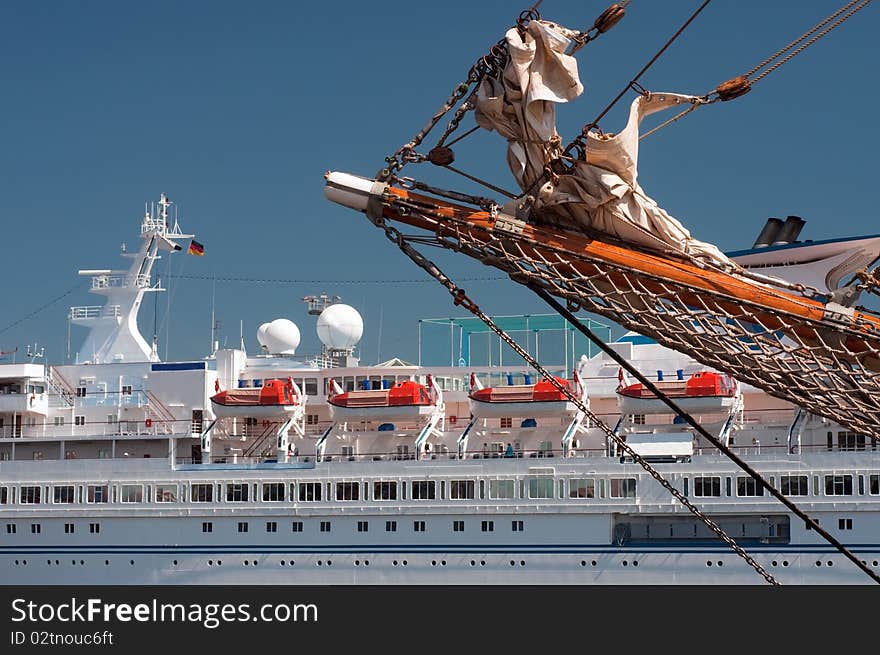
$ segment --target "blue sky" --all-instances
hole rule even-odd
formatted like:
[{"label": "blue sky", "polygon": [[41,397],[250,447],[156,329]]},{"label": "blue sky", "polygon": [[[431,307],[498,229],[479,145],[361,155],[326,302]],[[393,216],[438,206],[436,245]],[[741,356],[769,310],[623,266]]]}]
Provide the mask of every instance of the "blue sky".
[{"label": "blue sky", "polygon": [[[510,27],[524,4],[510,1],[376,4],[196,1],[39,3],[7,0],[0,5],[0,216],[3,226],[1,351],[39,341],[51,361],[62,361],[67,347],[66,307],[101,303],[81,286],[27,320],[21,320],[78,284],[77,268],[120,267],[119,244],[134,246],[143,204],[165,191],[179,206],[181,222],[205,247],[205,257],[174,256],[171,273],[207,278],[171,280],[170,298],[159,299],[160,353],[173,359],[204,356],[210,342],[211,276],[317,282],[277,283],[217,282],[215,300],[221,339],[236,344],[241,320],[250,350],[259,324],[283,316],[301,325],[304,353],[318,349],[312,321],[299,298],[310,293],[338,294],[365,315],[364,360],[416,357],[416,320],[457,314],[444,290],[432,283],[360,216],[323,199],[323,172],[331,169],[369,175],[439,107],[475,60]],[[869,7],[736,101],[710,106],[643,142],[640,163],[641,186],[698,237],[730,251],[750,246],[767,216],[801,215],[808,221],[801,238],[817,239],[880,232],[873,196],[879,137],[874,117],[877,7]],[[702,93],[747,70],[839,7],[843,0],[714,1],[641,81],[648,90]],[[560,110],[559,130],[566,141],[598,113],[698,5],[697,0],[633,1],[622,24],[578,53],[585,96]],[[504,143],[494,134],[479,134],[457,147],[457,164],[509,189],[514,185],[504,162]],[[543,304],[510,280],[476,279],[463,285],[488,312],[503,314],[546,312]],[[546,0],[540,8],[544,17],[571,27],[588,27],[606,3]],[[496,271],[454,255],[432,253],[454,278],[495,278]],[[428,182],[469,191],[479,189],[431,170],[412,170]],[[620,129],[630,94],[602,122],[607,132]],[[149,302],[140,316],[143,333],[150,339],[155,314]],[[71,335],[74,351],[84,335],[75,328]]]}]

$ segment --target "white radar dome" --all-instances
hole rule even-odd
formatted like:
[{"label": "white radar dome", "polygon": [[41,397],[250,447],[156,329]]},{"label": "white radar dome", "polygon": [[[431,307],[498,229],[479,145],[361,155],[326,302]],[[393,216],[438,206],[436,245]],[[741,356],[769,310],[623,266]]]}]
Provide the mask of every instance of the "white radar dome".
[{"label": "white radar dome", "polygon": [[301,340],[300,331],[296,324],[287,319],[281,318],[262,324],[257,330],[257,341],[266,349],[269,354],[293,355]]},{"label": "white radar dome", "polygon": [[359,341],[363,333],[363,320],[360,314],[353,307],[343,304],[333,304],[323,310],[317,321],[317,333],[319,338],[324,345],[332,349],[348,349],[354,347]]}]

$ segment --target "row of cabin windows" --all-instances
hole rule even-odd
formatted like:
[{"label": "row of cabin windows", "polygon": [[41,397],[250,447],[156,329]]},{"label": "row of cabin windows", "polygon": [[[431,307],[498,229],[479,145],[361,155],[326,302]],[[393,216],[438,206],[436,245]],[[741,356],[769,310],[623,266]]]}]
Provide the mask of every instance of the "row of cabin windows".
[{"label": "row of cabin windows", "polygon": [[[785,496],[839,496],[864,495],[866,490],[865,476],[848,474],[814,475],[783,475],[779,477],[779,484],[777,488],[775,476],[770,476],[769,481],[770,485],[776,488]],[[741,497],[764,496],[764,488],[751,476],[736,476],[735,487],[733,477],[723,477],[724,496],[734,495]],[[698,497],[722,497],[722,476],[702,476],[693,478],[693,496]],[[867,488],[869,495],[880,495],[880,474],[869,474]],[[688,495],[688,479],[684,479],[685,495]]]},{"label": "row of cabin windows", "polygon": [[[142,484],[30,485],[15,487],[0,486],[0,504],[14,503],[17,490],[19,504],[70,504],[77,503],[100,504],[114,502],[126,504],[147,502],[168,503],[186,500],[187,488],[190,501],[196,503],[223,501],[228,503],[297,501],[302,502],[319,502],[327,499],[345,502],[371,499],[375,501],[417,500],[528,499],[549,499],[636,498],[638,481],[634,478],[580,478],[558,479],[548,476],[533,476],[524,479],[377,481],[371,483],[356,481],[283,483],[193,483],[189,485],[167,484],[146,485]],[[820,496],[880,495],[880,474],[859,475],[847,474],[812,475],[779,475],[778,491],[787,496]],[[690,495],[691,484],[694,497],[717,497],[726,496],[751,497],[764,495],[764,489],[751,477],[698,476],[684,479],[684,494]],[[775,475],[768,481],[776,488]]]},{"label": "row of cabin windows", "polygon": [[[481,532],[495,532],[495,520],[484,520],[480,522]],[[413,520],[412,525],[413,532],[426,532],[426,520]],[[386,532],[398,532],[398,520],[385,520],[384,525]],[[454,520],[452,524],[452,532],[465,532],[466,521],[461,520]],[[524,532],[524,520],[512,520],[511,525],[511,532]],[[358,520],[356,528],[357,532],[362,533],[369,532],[369,520]],[[267,533],[278,533],[278,521],[266,521],[265,528]],[[304,521],[292,521],[291,526],[291,532],[303,533]],[[237,533],[249,533],[249,522],[240,520],[237,524]],[[201,525],[203,533],[213,533],[214,522],[205,520]],[[320,532],[331,532],[331,521],[320,521]],[[67,534],[67,525],[71,527],[71,533],[74,524],[66,524],[65,530]],[[33,524],[37,529],[39,533],[39,524]],[[15,524],[10,524],[14,533]]]},{"label": "row of cabin windows", "polygon": [[[547,476],[521,479],[481,480],[457,480],[375,481],[371,483],[355,481],[282,483],[192,483],[181,488],[178,484],[121,484],[55,485],[51,486],[23,485],[17,489],[20,504],[39,504],[47,501],[56,504],[72,504],[78,502],[93,504],[116,502],[128,504],[145,502],[170,503],[186,500],[185,493],[188,488],[190,501],[196,503],[210,503],[221,500],[229,503],[248,502],[260,499],[264,502],[283,502],[287,501],[314,502],[330,499],[343,502],[365,500],[369,498],[375,501],[394,501],[407,498],[408,492],[413,500],[436,500],[501,499],[606,498],[615,498],[636,498],[636,478],[592,479],[557,479]],[[13,503],[16,488],[5,487],[0,487],[0,504]]]},{"label": "row of cabin windows", "polygon": [[[76,525],[73,523],[64,523],[64,530],[65,534],[74,534],[76,531]],[[100,523],[89,523],[89,532],[92,534],[100,534]],[[6,523],[6,534],[17,534],[17,525],[13,523]],[[31,534],[41,534],[41,524],[37,523],[31,523]]]}]

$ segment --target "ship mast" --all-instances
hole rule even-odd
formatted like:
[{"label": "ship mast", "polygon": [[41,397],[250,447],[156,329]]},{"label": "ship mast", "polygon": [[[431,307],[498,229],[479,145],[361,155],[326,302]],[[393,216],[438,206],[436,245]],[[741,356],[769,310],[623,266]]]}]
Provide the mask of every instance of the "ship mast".
[{"label": "ship mast", "polygon": [[141,245],[136,253],[122,253],[123,257],[132,258],[132,263],[128,270],[94,269],[79,270],[79,275],[92,277],[90,292],[106,297],[105,305],[70,307],[69,318],[71,323],[89,328],[89,332],[76,356],[77,363],[99,363],[159,361],[156,343],[149,345],[138,330],[137,317],[145,293],[166,291],[158,280],[154,283],[152,279],[152,270],[156,260],[161,259],[160,251],[175,252],[182,249],[177,240],[191,238],[195,235],[182,233],[176,220],[169,226],[169,208],[173,203],[163,192],[158,202],[145,209],[140,229]]}]

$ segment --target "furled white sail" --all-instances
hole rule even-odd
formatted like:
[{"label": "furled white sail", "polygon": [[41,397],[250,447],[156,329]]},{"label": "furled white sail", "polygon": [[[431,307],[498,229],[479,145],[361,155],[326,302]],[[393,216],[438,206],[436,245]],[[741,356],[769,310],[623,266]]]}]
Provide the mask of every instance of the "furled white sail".
[{"label": "furled white sail", "polygon": [[626,127],[617,134],[589,133],[586,138],[586,161],[577,161],[569,174],[556,176],[533,189],[546,164],[561,155],[561,140],[556,130],[555,104],[571,101],[583,92],[575,58],[566,53],[573,31],[546,21],[532,20],[522,36],[517,29],[510,29],[505,37],[510,59],[500,79],[486,78],[477,92],[476,119],[480,127],[496,131],[508,140],[508,164],[521,189],[535,197],[532,213],[533,220],[570,230],[598,232],[655,250],[670,250],[693,257],[705,259],[722,266],[735,266],[717,247],[694,239],[686,228],[644,192],[637,180],[640,123],[644,117],[662,110],[691,103],[695,97],[670,93],[643,95],[633,101]]}]

